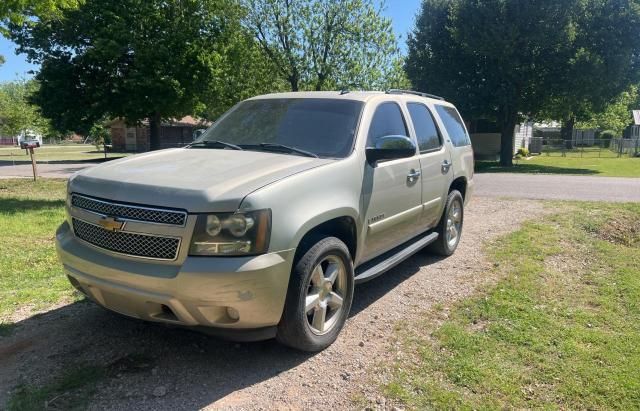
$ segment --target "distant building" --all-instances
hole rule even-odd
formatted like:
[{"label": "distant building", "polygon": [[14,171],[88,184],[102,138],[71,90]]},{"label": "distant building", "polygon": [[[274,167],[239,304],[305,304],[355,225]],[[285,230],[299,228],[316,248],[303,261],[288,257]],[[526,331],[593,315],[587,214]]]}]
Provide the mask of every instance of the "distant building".
[{"label": "distant building", "polygon": [[[112,142],[113,151],[143,152],[149,150],[150,146],[150,142],[149,138],[150,132],[148,120],[144,120],[137,125],[127,125],[124,119],[115,119],[109,123]],[[201,119],[197,119],[191,116],[187,116],[178,120],[164,121],[161,126],[160,131],[160,148],[165,148],[180,147],[191,143],[198,134],[202,132],[198,130],[206,129],[211,123]]]},{"label": "distant building", "polygon": [[[475,158],[479,160],[496,160],[500,158],[501,134],[497,125],[493,122],[481,119],[472,121],[467,124],[472,142]],[[533,122],[524,122],[515,126],[514,133],[513,154],[517,153],[518,149],[523,148],[529,149],[533,136]]]},{"label": "distant building", "polygon": [[633,120],[633,124],[627,127],[624,132],[624,139],[630,139],[635,141],[640,140],[640,110],[632,110]]}]

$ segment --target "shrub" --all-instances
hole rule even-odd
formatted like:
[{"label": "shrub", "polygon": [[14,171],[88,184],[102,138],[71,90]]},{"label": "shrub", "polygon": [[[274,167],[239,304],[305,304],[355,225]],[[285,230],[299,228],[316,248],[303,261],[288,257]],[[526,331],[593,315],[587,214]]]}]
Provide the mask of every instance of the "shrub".
[{"label": "shrub", "polygon": [[516,154],[516,156],[524,157],[528,157],[530,154],[529,150],[526,148],[519,148]]},{"label": "shrub", "polygon": [[612,130],[605,130],[600,133],[600,137],[599,138],[603,140],[610,140],[617,137],[616,132]]}]

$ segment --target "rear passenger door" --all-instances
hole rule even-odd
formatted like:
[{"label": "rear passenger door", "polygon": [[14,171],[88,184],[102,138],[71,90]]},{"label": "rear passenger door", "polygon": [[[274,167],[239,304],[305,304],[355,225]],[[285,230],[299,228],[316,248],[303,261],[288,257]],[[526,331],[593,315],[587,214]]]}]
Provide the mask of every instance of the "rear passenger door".
[{"label": "rear passenger door", "polygon": [[469,135],[462,119],[455,107],[439,104],[433,104],[450,141],[452,148],[451,154],[453,159],[452,172],[454,179],[463,176],[470,179],[474,176],[474,166],[473,151]]},{"label": "rear passenger door", "polygon": [[448,193],[448,189],[453,179],[452,175],[450,154],[445,147],[443,137],[428,106],[421,102],[408,102],[407,106],[418,145],[421,173],[422,195],[421,199],[423,208],[420,219],[420,223],[423,228],[431,228],[437,224],[442,214],[446,197]]},{"label": "rear passenger door", "polygon": [[[362,197],[366,225],[365,244],[362,257],[362,263],[391,249],[420,232],[418,224],[422,207],[421,202],[420,163],[415,154],[411,157],[378,162],[375,166],[365,162]],[[411,138],[401,107],[397,102],[381,102],[375,109],[369,128],[366,147],[375,147],[377,139],[392,135],[400,135]]]}]

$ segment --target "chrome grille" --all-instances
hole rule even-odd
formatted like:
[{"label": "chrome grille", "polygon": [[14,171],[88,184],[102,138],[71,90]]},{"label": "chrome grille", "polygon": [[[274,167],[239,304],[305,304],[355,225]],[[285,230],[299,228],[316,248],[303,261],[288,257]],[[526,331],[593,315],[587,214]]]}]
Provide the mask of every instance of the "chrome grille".
[{"label": "chrome grille", "polygon": [[133,220],[173,225],[184,226],[187,216],[186,212],[181,211],[152,208],[141,206],[136,206],[100,200],[76,194],[72,194],[71,203],[74,207],[97,213]]},{"label": "chrome grille", "polygon": [[96,225],[74,218],[72,220],[75,235],[79,238],[98,247],[115,252],[134,256],[159,259],[174,260],[177,255],[180,243],[180,238],[148,235],[118,231],[110,231]]}]

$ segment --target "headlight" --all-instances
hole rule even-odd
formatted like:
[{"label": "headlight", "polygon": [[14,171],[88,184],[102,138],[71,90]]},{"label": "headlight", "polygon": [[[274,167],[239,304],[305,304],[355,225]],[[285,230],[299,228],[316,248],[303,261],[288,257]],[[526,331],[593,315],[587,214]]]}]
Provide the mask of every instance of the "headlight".
[{"label": "headlight", "polygon": [[207,255],[252,255],[264,253],[268,250],[271,224],[271,210],[259,210],[242,213],[220,213],[204,215],[198,215],[190,247],[189,254],[198,256]]}]

